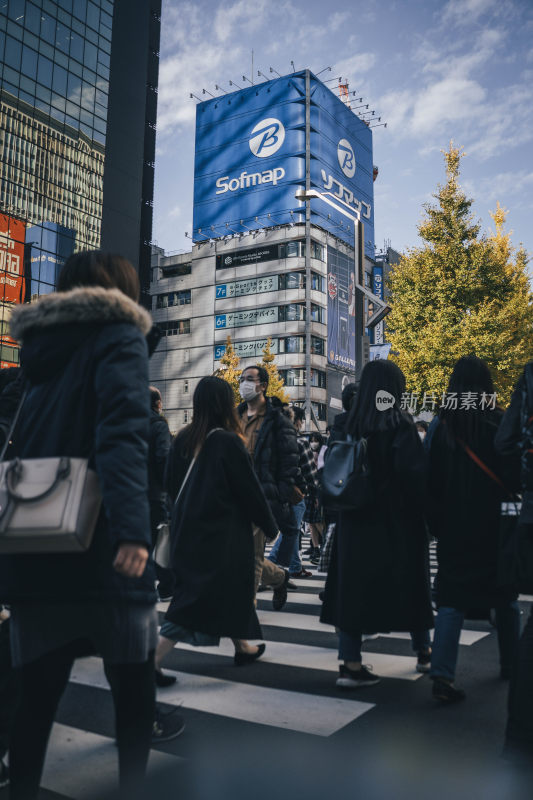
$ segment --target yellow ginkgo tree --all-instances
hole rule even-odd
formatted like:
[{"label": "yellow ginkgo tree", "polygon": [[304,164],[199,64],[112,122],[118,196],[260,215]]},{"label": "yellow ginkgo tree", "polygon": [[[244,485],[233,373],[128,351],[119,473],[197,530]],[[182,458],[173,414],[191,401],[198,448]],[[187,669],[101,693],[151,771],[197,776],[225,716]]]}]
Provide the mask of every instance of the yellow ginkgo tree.
[{"label": "yellow ginkgo tree", "polygon": [[464,154],[452,144],[444,154],[447,179],[434,196],[437,203],[424,205],[425,215],[418,228],[423,245],[409,249],[394,268],[389,279],[392,311],[387,320],[388,338],[392,345],[391,356],[405,373],[408,391],[420,395],[434,393],[438,396],[445,392],[453,366],[460,356],[473,354],[485,360],[491,369],[500,405],[506,406],[512,389],[525,363],[533,358],[533,297],[527,271],[528,256],[521,245],[516,251],[504,229],[507,212],[499,205],[491,215],[495,225],[495,233],[483,236],[471,213],[472,200],[467,198],[459,185],[460,161]]}]

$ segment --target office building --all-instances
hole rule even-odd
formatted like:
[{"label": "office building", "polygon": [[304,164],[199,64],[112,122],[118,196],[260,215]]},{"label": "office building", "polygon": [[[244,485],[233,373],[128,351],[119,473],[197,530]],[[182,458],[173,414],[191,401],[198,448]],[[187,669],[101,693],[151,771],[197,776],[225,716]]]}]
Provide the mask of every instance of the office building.
[{"label": "office building", "polygon": [[160,14],[161,0],[4,0],[0,4],[0,338],[2,367],[18,364],[18,347],[8,336],[9,313],[14,303],[26,302],[54,290],[59,270],[71,252],[100,248],[125,254],[139,270],[145,301],[149,282]]}]

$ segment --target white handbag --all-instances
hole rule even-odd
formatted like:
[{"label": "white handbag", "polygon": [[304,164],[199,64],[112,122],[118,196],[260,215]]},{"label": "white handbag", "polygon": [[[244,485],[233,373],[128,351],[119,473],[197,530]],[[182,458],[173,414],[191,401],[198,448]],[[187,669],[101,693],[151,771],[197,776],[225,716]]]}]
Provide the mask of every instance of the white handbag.
[{"label": "white handbag", "polygon": [[[170,527],[168,523],[162,523],[157,527],[158,532],[157,539],[154,549],[153,558],[156,564],[163,568],[169,568],[171,565],[171,540]],[[189,478],[197,458],[198,453],[192,458],[173,507],[177,508],[180,498]],[[218,427],[210,430],[207,435],[206,440],[213,432],[225,429]]]},{"label": "white handbag", "polygon": [[[0,463],[0,554],[70,553],[86,551],[90,545],[100,510],[101,496],[98,478],[95,472],[88,468],[88,460],[83,458],[51,457],[32,459],[16,459]],[[19,405],[0,457],[3,458],[17,422],[25,398],[24,394]]]}]

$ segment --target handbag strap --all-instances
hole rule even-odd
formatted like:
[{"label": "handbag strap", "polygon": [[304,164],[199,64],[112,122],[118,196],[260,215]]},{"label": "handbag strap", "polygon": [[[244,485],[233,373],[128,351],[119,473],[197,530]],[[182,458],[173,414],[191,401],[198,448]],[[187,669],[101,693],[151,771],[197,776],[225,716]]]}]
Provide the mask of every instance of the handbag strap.
[{"label": "handbag strap", "polygon": [[17,424],[19,419],[20,414],[28,392],[28,390],[24,389],[9,430],[6,436],[6,438],[0,454],[0,462],[3,461]]},{"label": "handbag strap", "polygon": [[514,499],[514,494],[508,490],[501,480],[476,454],[463,440],[458,437],[456,437],[459,443],[471,459],[475,463],[496,483],[497,483],[504,492],[510,497]]},{"label": "handbag strap", "polygon": [[[189,477],[196,461],[200,451],[192,458],[184,479],[182,483],[174,504],[177,507],[178,502]],[[218,427],[212,429],[208,432],[206,436],[206,440],[210,435],[216,431],[225,429]]]}]

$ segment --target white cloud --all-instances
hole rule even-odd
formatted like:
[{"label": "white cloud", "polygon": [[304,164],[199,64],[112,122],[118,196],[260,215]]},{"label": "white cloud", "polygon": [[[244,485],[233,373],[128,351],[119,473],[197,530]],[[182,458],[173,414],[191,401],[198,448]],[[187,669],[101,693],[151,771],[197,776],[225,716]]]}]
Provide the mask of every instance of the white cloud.
[{"label": "white cloud", "polygon": [[360,75],[369,71],[375,66],[376,57],[374,53],[359,53],[335,63],[335,71],[344,78],[348,78],[351,83],[357,84],[360,79]]},{"label": "white cloud", "polygon": [[413,105],[413,112],[410,124],[411,130],[423,134],[438,129],[443,122],[461,120],[475,112],[486,96],[486,92],[476,81],[452,78],[447,78],[432,85],[419,93]]},{"label": "white cloud", "polygon": [[174,207],[170,209],[167,215],[170,218],[176,218],[181,216],[182,212],[182,210],[180,206],[174,206]]},{"label": "white cloud", "polygon": [[449,24],[462,25],[477,20],[482,16],[497,9],[502,4],[500,0],[449,0],[442,12],[442,21]]}]

